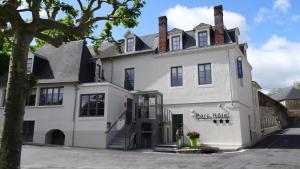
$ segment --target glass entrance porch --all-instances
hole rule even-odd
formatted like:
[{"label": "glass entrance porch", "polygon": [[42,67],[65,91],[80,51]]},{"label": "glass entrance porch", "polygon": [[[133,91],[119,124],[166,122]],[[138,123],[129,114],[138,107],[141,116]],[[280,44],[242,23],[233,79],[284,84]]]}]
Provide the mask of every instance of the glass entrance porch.
[{"label": "glass entrance porch", "polygon": [[163,112],[163,96],[160,92],[156,91],[144,91],[142,92],[137,92],[135,96],[135,118],[137,126],[137,148],[153,148],[159,144],[161,143],[162,135],[162,124],[163,120],[162,116]]}]

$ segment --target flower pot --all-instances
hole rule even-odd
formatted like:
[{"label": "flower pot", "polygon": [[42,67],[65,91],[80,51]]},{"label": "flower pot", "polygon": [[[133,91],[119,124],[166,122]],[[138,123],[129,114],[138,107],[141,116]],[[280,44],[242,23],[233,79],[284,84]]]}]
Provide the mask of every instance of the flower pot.
[{"label": "flower pot", "polygon": [[189,138],[189,140],[191,148],[197,148],[198,144],[198,139],[196,138]]}]

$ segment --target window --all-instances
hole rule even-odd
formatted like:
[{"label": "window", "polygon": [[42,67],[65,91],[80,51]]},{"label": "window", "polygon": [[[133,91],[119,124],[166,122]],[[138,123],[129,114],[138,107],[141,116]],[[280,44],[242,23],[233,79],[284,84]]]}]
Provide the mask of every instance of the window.
[{"label": "window", "polygon": [[100,117],[104,116],[104,108],[105,98],[105,94],[83,94],[85,95],[81,95],[80,106],[80,117],[85,117],[102,116]]},{"label": "window", "polygon": [[199,64],[198,67],[198,83],[199,85],[206,84],[210,84],[212,83],[211,72],[211,64],[209,63],[207,64]]},{"label": "window", "polygon": [[127,52],[135,51],[134,50],[134,38],[128,38],[127,41]]},{"label": "window", "polygon": [[33,59],[32,58],[28,58],[27,61],[27,73],[31,73],[32,71],[32,67]]},{"label": "window", "polygon": [[58,87],[54,88],[41,88],[40,96],[40,100],[39,105],[62,105],[63,101],[63,96],[64,88],[62,87]]},{"label": "window", "polygon": [[95,76],[95,81],[98,82],[101,78],[101,66],[97,64],[96,63]]},{"label": "window", "polygon": [[134,68],[128,68],[126,69],[125,70],[125,75],[124,88],[128,90],[134,90]]},{"label": "window", "polygon": [[24,142],[32,142],[33,140],[34,131],[34,127],[35,121],[24,121],[23,123],[23,127],[22,138]]},{"label": "window", "polygon": [[200,32],[198,33],[198,37],[199,47],[206,47],[208,44],[207,40],[208,36],[207,38],[207,32],[205,31]]},{"label": "window", "polygon": [[171,70],[171,85],[172,87],[177,86],[182,86],[183,82],[182,82],[183,80],[182,79],[183,75],[182,66],[178,66],[176,67],[172,67]]},{"label": "window", "polygon": [[27,97],[25,105],[28,106],[35,106],[36,96],[36,89],[32,89],[32,90],[29,96]]},{"label": "window", "polygon": [[178,50],[180,50],[180,36],[175,36],[173,37],[172,38],[172,49],[173,51]]}]

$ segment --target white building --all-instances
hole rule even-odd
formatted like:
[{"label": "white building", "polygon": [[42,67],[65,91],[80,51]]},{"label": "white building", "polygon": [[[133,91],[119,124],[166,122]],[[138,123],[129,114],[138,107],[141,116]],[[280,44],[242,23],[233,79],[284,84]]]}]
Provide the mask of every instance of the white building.
[{"label": "white building", "polygon": [[[215,16],[215,26],[201,23],[190,31],[185,31],[175,28],[168,32],[166,17],[159,17],[159,33],[145,36],[139,36],[129,31],[124,35],[125,39],[119,41],[124,52],[119,53],[114,44],[103,44],[99,58],[93,56],[83,41],[70,42],[58,48],[46,45],[29,58],[28,71],[33,72],[39,79],[38,84],[26,102],[23,133],[25,141],[42,144],[62,144],[70,146],[101,148],[141,148],[154,147],[159,144],[171,144],[176,140],[175,131],[183,127],[185,135],[188,131],[199,131],[201,143],[225,149],[234,149],[246,147],[255,143],[261,136],[257,99],[257,88],[252,86],[251,66],[248,61],[246,52],[247,44],[238,44],[239,32],[238,28],[226,30],[223,23],[223,7],[218,5],[214,8]],[[7,77],[3,76],[0,80],[0,106],[1,124],[3,119],[5,97],[5,86]]]}]

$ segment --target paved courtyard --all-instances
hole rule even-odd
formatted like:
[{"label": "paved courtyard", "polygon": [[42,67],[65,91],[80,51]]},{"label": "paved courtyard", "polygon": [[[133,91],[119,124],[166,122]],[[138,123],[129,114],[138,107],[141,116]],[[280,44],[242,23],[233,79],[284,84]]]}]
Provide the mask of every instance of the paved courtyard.
[{"label": "paved courtyard", "polygon": [[124,152],[126,151],[103,150],[79,148],[57,147],[24,146],[22,154],[22,169],[106,169],[188,169],[259,169],[267,168],[272,169],[300,169],[300,127],[299,125],[294,128],[290,128],[282,132],[273,135],[254,148],[237,152],[233,152],[213,154],[175,154],[157,153],[145,150]]}]

